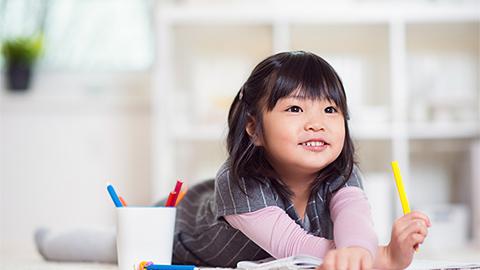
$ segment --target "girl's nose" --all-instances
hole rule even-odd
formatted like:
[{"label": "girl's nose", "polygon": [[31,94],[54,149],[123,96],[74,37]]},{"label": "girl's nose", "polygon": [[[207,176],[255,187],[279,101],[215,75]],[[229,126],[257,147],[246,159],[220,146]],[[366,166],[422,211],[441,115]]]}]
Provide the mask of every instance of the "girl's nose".
[{"label": "girl's nose", "polygon": [[315,117],[317,118],[312,118],[308,121],[306,122],[305,126],[305,130],[308,131],[320,131],[325,130],[323,123],[319,117]]}]

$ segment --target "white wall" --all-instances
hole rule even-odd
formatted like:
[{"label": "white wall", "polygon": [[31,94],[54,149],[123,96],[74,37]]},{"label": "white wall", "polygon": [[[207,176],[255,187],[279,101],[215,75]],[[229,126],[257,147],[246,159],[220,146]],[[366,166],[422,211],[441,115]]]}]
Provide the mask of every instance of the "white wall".
[{"label": "white wall", "polygon": [[74,98],[58,97],[43,98],[40,90],[34,89],[25,95],[12,95],[3,90],[0,100],[0,255],[24,253],[28,256],[36,256],[33,240],[33,230],[39,226],[54,228],[83,227],[105,227],[114,225],[114,208],[105,188],[107,180],[112,182],[118,190],[130,204],[147,204],[151,201],[149,188],[150,182],[150,112],[148,102],[126,97],[118,99],[93,97]]}]

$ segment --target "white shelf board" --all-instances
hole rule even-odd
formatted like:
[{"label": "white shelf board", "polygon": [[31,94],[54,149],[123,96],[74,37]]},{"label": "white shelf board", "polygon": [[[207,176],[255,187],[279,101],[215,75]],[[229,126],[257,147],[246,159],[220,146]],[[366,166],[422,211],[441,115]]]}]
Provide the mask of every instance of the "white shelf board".
[{"label": "white shelf board", "polygon": [[[187,124],[183,125],[178,125],[174,128],[174,132],[173,136],[176,141],[210,141],[225,140],[228,132],[228,128],[221,125],[208,125],[204,126],[198,125],[190,125]],[[390,125],[384,124],[373,124],[363,123],[361,124],[350,125],[351,136],[355,139],[390,139],[392,134]]]},{"label": "white shelf board", "polygon": [[350,124],[350,132],[353,139],[367,140],[372,139],[392,139],[392,126],[387,123],[359,123],[357,122]]},{"label": "white shelf board", "polygon": [[32,112],[83,112],[92,110],[97,111],[125,110],[132,111],[149,111],[151,102],[147,96],[98,95],[100,96],[92,95],[93,96],[84,95],[45,95],[31,91],[23,93],[9,93],[4,90],[0,95],[0,110],[2,113],[13,112],[25,113]]},{"label": "white shelf board", "polygon": [[228,131],[227,128],[221,125],[207,125],[203,126],[199,125],[177,125],[174,129],[174,133],[173,135],[175,140],[180,141],[212,141],[225,140]]},{"label": "white shelf board", "polygon": [[265,2],[252,4],[248,3],[200,5],[182,5],[164,6],[159,10],[161,21],[175,23],[187,23],[202,24],[219,23],[226,24],[230,23],[257,24],[273,23],[279,20],[294,23],[375,23],[388,22],[394,20],[402,20],[408,22],[462,21],[469,20],[478,21],[480,16],[480,3],[475,1],[467,1],[462,4],[438,3],[418,3],[410,2],[404,3],[400,2],[396,3],[389,2],[359,3],[354,2],[321,4],[313,1],[301,1],[300,3],[290,4],[286,2],[279,4]]},{"label": "white shelf board", "polygon": [[414,139],[459,139],[478,138],[480,135],[480,123],[472,121],[473,122],[468,122],[450,123],[446,122],[440,123],[413,123],[408,126],[408,130],[409,138]]},{"label": "white shelf board", "polygon": [[[466,122],[462,123],[428,123],[420,124],[416,123],[408,125],[408,137],[411,139],[437,139],[476,138],[480,136],[480,123],[472,122]],[[174,128],[174,138],[177,140],[215,140],[224,139],[228,131],[226,127],[219,125],[214,125],[204,126],[198,125],[194,126],[188,125],[180,125]],[[394,131],[393,126],[387,123],[355,123],[350,125],[350,130],[351,136],[355,139],[360,139],[364,140],[373,139],[392,139]]]}]

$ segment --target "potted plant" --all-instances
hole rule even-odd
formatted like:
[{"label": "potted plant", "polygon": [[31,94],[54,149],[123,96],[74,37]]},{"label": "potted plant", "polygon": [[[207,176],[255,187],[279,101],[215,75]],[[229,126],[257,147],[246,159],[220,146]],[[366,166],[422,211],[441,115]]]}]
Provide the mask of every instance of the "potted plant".
[{"label": "potted plant", "polygon": [[19,37],[5,40],[2,45],[1,52],[5,61],[5,76],[7,88],[16,91],[26,91],[29,87],[33,68],[42,51],[43,45],[43,39],[42,34],[30,37]]}]

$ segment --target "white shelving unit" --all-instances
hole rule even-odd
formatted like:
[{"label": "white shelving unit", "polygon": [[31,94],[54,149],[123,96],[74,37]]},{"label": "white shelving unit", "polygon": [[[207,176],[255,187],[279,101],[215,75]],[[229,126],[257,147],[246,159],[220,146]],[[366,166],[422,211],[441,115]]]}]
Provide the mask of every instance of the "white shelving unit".
[{"label": "white shelving unit", "polygon": [[[352,117],[350,125],[357,146],[360,165],[366,175],[382,179],[382,185],[391,180],[390,160],[399,160],[407,191],[414,208],[428,202],[414,198],[435,188],[428,189],[428,181],[418,185],[429,190],[418,190],[415,177],[426,176],[423,166],[436,165],[448,176],[446,185],[450,187],[470,181],[477,186],[480,178],[468,164],[469,160],[442,159],[439,154],[461,157],[470,156],[471,146],[480,138],[480,6],[477,2],[441,3],[343,3],[325,6],[309,2],[305,5],[273,4],[255,4],[250,2],[236,6],[214,5],[181,5],[160,7],[156,18],[158,59],[153,71],[153,169],[153,185],[155,198],[165,196],[173,185],[176,178],[183,178],[192,183],[214,175],[226,156],[224,143],[228,105],[257,62],[278,51],[299,50],[312,51],[329,61],[343,79],[346,88]],[[471,199],[463,200],[453,191],[444,197],[446,203],[465,203],[473,214],[480,212]],[[388,187],[389,201],[392,205],[386,221],[400,214],[393,188]],[[472,173],[460,174],[459,166]],[[470,198],[475,194],[471,191],[466,197]]]}]

